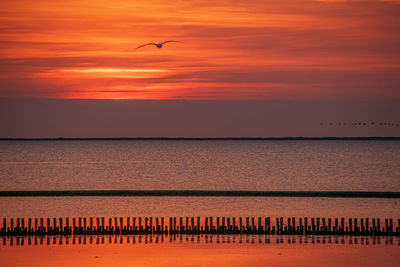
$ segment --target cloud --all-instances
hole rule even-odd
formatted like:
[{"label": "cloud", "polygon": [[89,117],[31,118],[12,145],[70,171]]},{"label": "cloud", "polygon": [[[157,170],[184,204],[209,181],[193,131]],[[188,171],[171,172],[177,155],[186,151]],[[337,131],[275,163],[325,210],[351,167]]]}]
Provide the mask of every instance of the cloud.
[{"label": "cloud", "polygon": [[[400,97],[394,88],[398,87],[400,66],[399,3],[374,0],[356,1],[272,0],[268,1],[254,0],[247,2],[220,0],[211,2],[197,1],[168,2],[155,0],[147,1],[71,1],[54,3],[47,0],[35,1],[22,0],[15,2],[9,1],[0,3],[0,96],[31,96],[99,98],[110,97],[110,92],[115,92],[114,96],[120,98],[172,98],[176,97],[201,98],[243,98],[332,97],[345,96],[347,91],[349,97]],[[161,49],[154,48],[135,50],[136,46],[142,43],[176,39],[183,43]],[[103,72],[84,72],[83,69],[94,69],[168,70],[164,73]]]}]

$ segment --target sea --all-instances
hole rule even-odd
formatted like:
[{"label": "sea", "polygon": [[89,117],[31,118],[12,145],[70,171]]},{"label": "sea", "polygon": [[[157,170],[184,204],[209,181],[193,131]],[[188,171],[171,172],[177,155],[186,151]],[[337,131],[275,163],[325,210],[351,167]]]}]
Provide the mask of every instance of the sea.
[{"label": "sea", "polygon": [[[0,141],[0,177],[1,191],[22,190],[239,190],[281,191],[361,191],[400,192],[400,141],[390,140],[170,140],[82,140],[18,141]],[[397,266],[400,259],[400,238],[395,236],[329,236],[211,235],[182,235],[85,236],[56,236],[0,237],[0,265],[13,266],[215,266]],[[65,197],[0,197],[0,218],[114,217],[177,217],[190,216],[265,217],[383,218],[393,218],[395,223],[400,216],[400,199],[392,198],[269,197],[149,197],[139,196]]]},{"label": "sea", "polygon": [[[2,191],[13,190],[231,190],[290,191],[380,191],[400,192],[400,141],[391,140],[202,140],[55,140],[51,141],[0,141],[0,182]],[[285,216],[363,217],[400,218],[400,199],[350,198],[262,197],[12,197],[0,198],[0,214],[4,217],[116,216]]]}]

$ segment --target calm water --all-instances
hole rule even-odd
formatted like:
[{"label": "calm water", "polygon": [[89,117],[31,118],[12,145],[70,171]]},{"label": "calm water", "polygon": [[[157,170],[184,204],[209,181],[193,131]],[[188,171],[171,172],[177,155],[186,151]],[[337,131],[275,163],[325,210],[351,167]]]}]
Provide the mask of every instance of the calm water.
[{"label": "calm water", "polygon": [[[0,176],[1,190],[57,190],[80,189],[148,189],[258,190],[348,190],[371,191],[400,191],[400,141],[394,141],[22,141],[1,141],[0,146]],[[167,216],[171,215],[200,216],[223,215],[228,216],[331,216],[400,217],[400,201],[383,199],[281,198],[211,198],[199,197],[185,198],[139,197],[67,198],[0,198],[0,211],[3,216],[143,216],[149,215]]]},{"label": "calm water", "polygon": [[121,237],[111,236],[79,237],[11,238],[0,240],[0,258],[4,266],[107,266],[238,266],[383,266],[398,266],[400,258],[399,249],[400,241],[399,237],[371,237],[291,236],[207,236],[188,236],[184,235],[171,237],[155,236],[125,236]]},{"label": "calm water", "polygon": [[226,189],[251,190],[349,190],[372,191],[400,191],[400,142],[396,141],[179,141],[56,141],[8,142],[2,141],[0,145],[0,180],[3,190],[44,190],[77,189],[197,189],[222,190]]}]

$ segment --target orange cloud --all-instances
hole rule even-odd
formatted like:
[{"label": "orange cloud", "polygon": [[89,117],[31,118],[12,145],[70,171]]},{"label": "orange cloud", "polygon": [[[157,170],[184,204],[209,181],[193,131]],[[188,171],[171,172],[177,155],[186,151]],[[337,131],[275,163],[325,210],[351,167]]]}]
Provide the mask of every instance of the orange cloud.
[{"label": "orange cloud", "polygon": [[[79,1],[18,0],[0,2],[0,77],[0,97],[97,98],[169,99],[207,99],[336,98],[380,97],[400,98],[398,91],[400,71],[400,36],[398,32],[400,5],[397,1],[368,0],[364,1],[325,1],[303,0],[267,1],[253,0],[241,3],[232,0],[167,2],[158,0],[140,1],[117,0],[91,1]],[[139,44],[178,39],[181,43],[168,43],[161,49],[151,46],[135,49]]]}]

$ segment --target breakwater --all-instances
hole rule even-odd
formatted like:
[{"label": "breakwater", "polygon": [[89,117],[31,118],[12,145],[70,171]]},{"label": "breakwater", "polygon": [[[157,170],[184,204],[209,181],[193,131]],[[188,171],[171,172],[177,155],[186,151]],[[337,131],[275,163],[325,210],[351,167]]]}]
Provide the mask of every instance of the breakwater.
[{"label": "breakwater", "polygon": [[400,236],[400,219],[397,219],[397,226],[395,226],[392,218],[383,219],[379,218],[321,218],[307,217],[297,218],[293,217],[287,218],[255,217],[170,217],[166,218],[162,217],[122,217],[106,218],[102,217],[78,218],[17,218],[3,219],[3,224],[0,230],[0,236],[33,236],[56,235],[124,235],[183,234],[221,234],[228,235],[237,234],[266,235],[349,235],[372,236]]},{"label": "breakwater", "polygon": [[85,196],[157,196],[166,196],[187,197],[191,196],[196,197],[325,197],[348,198],[400,198],[400,192],[359,191],[254,191],[232,190],[43,190],[31,191],[0,191],[0,197],[62,197]]}]

